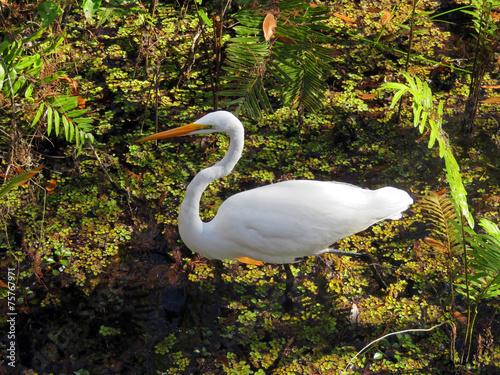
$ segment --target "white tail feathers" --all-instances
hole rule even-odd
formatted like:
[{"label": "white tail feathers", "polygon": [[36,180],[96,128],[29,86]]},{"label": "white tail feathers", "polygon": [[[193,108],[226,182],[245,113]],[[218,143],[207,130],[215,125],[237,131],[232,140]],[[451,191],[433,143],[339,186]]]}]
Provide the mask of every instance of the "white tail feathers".
[{"label": "white tail feathers", "polygon": [[407,192],[393,187],[383,187],[375,191],[374,205],[378,211],[380,216],[379,220],[388,219],[396,220],[402,218],[402,212],[406,210],[414,202]]}]

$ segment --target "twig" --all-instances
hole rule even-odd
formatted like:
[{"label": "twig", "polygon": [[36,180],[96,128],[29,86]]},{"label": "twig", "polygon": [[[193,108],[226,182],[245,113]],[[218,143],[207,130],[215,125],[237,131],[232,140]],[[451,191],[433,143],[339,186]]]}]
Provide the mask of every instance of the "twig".
[{"label": "twig", "polygon": [[447,323],[451,325],[453,328],[453,323],[449,322],[450,321],[446,321],[427,329],[411,329],[400,331],[395,332],[387,334],[371,342],[363,348],[351,359],[342,372],[341,375],[345,373],[354,360],[361,354],[374,344],[390,336],[395,335],[407,333],[418,332],[428,332],[433,330]]}]

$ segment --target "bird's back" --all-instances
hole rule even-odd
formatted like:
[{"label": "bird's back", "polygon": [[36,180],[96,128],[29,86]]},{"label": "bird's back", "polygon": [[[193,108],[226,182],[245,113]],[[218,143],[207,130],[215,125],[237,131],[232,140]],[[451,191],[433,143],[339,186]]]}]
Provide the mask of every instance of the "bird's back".
[{"label": "bird's back", "polygon": [[221,205],[215,218],[206,225],[206,231],[216,233],[224,233],[224,236],[211,236],[214,242],[205,244],[205,251],[201,251],[205,256],[221,259],[235,259],[241,257],[247,257],[265,262],[276,263],[291,263],[297,258],[320,253],[335,242],[367,228],[378,221],[389,218],[394,219],[401,218],[401,212],[414,202],[406,192],[392,187],[386,187],[376,190],[367,190],[345,183],[302,180],[294,180],[274,184],[250,190],[232,196]]}]

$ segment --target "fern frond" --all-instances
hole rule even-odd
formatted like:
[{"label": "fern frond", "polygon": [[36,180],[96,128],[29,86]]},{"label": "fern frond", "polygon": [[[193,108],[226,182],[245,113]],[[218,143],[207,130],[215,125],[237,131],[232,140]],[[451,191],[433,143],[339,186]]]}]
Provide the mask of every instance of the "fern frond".
[{"label": "fern frond", "polygon": [[236,97],[237,98],[226,103],[227,107],[238,103],[236,114],[242,109],[254,118],[260,117],[261,111],[267,112],[271,112],[272,108],[263,83],[263,78],[266,72],[266,64],[269,57],[269,50],[267,45],[259,42],[257,37],[248,36],[231,39],[231,43],[227,49],[226,74],[222,79],[229,81],[225,86],[225,89],[219,92],[220,96]]},{"label": "fern frond", "polygon": [[461,245],[459,239],[459,232],[453,223],[458,221],[453,203],[445,194],[440,195],[435,192],[429,192],[427,196],[421,197],[419,204],[427,215],[426,220],[431,226],[431,236],[433,240],[441,243],[450,254],[455,255],[461,250]]},{"label": "fern frond", "polygon": [[238,104],[237,112],[242,109],[253,117],[259,117],[262,111],[269,112],[273,110],[265,87],[272,87],[275,92],[281,93],[281,99],[285,105],[314,110],[320,108],[327,87],[324,78],[329,68],[330,57],[328,48],[323,46],[329,42],[328,28],[323,21],[328,18],[328,7],[312,7],[306,2],[295,0],[285,0],[278,3],[276,35],[270,43],[264,42],[261,29],[263,18],[262,14],[254,10],[241,10],[236,17],[242,26],[234,27],[238,37],[231,39],[227,48],[227,57],[225,61],[225,76],[222,78],[228,81],[219,95],[233,97],[226,105]]},{"label": "fern frond", "polygon": [[[92,125],[93,119],[88,117],[81,117],[87,113],[87,109],[77,109],[79,104],[76,96],[60,95],[53,98],[45,104],[46,108],[47,134],[50,135],[53,127],[57,136],[59,136],[62,122],[66,142],[75,142],[79,153],[85,141],[93,142],[94,138],[91,132],[93,129]],[[37,124],[39,118],[37,113],[38,120],[32,124]],[[42,104],[40,108],[44,108]]]}]

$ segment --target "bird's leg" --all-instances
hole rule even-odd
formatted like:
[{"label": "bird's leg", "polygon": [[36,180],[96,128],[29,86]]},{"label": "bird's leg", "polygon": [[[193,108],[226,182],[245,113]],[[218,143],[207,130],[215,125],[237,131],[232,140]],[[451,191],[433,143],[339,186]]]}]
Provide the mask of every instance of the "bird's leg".
[{"label": "bird's leg", "polygon": [[387,287],[386,283],[385,283],[380,274],[375,266],[373,259],[370,255],[353,252],[343,251],[329,248],[327,252],[335,255],[342,256],[349,256],[360,260],[368,264],[372,272],[373,276],[378,283],[381,288],[386,289]]},{"label": "bird's leg", "polygon": [[291,309],[293,304],[290,294],[291,296],[291,292],[294,282],[294,276],[290,268],[290,264],[283,264],[285,271],[286,277],[285,282],[286,286],[285,293],[285,301],[283,305],[286,311],[292,310]]}]

